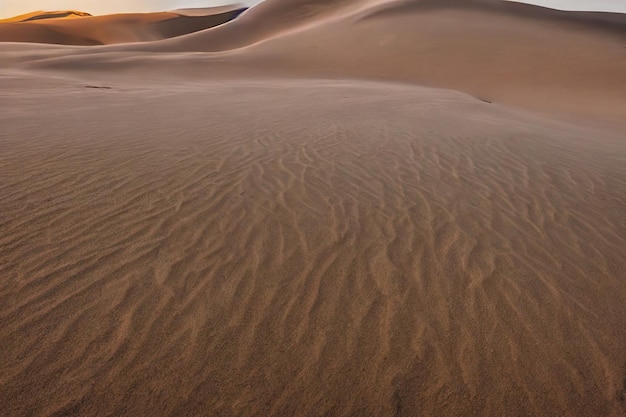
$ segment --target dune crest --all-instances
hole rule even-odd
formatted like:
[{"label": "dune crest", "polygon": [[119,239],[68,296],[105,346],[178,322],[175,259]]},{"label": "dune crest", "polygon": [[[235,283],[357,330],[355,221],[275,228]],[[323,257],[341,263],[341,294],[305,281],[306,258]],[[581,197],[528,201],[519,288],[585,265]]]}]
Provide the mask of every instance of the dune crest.
[{"label": "dune crest", "polygon": [[227,5],[208,7],[182,8],[169,11],[170,12],[186,16],[200,16],[213,15],[227,12],[238,11],[242,12],[248,8],[245,4],[239,3],[235,3]]},{"label": "dune crest", "polygon": [[[626,61],[623,57],[623,43],[626,38],[626,14],[565,12],[517,3],[484,0],[408,1],[366,0],[299,0],[288,4],[280,0],[266,0],[223,25],[161,41],[109,46],[104,49],[111,54],[124,53],[125,60],[104,62],[97,66],[90,65],[89,53],[101,54],[103,49],[68,51],[62,56],[54,56],[49,60],[36,54],[34,60],[29,52],[12,53],[14,62],[22,62],[24,67],[59,71],[74,70],[77,66],[90,72],[102,69],[115,73],[117,69],[145,71],[147,60],[156,59],[155,73],[176,76],[179,61],[192,60],[201,79],[210,70],[219,75],[318,78],[365,78],[419,84],[459,90],[490,101],[505,103],[540,111],[551,111],[562,116],[589,117],[605,122],[620,123],[626,120],[626,106],[622,105],[626,92]],[[212,52],[212,54],[187,56],[184,52]],[[180,54],[164,60],[163,53]]]},{"label": "dune crest", "polygon": [[92,16],[91,14],[84,12],[73,10],[66,10],[64,11],[37,11],[4,19],[0,19],[0,23],[19,22],[33,21],[37,20],[54,19],[69,19],[85,17]]}]

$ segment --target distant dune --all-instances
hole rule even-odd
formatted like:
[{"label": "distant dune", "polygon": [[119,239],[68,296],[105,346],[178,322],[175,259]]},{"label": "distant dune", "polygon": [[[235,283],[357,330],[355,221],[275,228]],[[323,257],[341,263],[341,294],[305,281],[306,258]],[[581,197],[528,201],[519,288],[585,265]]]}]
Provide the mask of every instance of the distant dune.
[{"label": "distant dune", "polygon": [[91,14],[84,12],[72,10],[68,10],[64,11],[37,11],[13,17],[5,19],[0,19],[0,23],[20,22],[49,19],[68,19],[85,17],[92,16]]},{"label": "distant dune", "polygon": [[537,109],[582,114],[592,113],[602,119],[626,120],[626,107],[622,104],[626,93],[626,61],[623,57],[626,38],[626,14],[565,12],[521,4],[486,0],[362,1],[339,0],[323,2],[308,0],[287,3],[267,0],[230,23],[217,28],[145,47],[154,51],[225,51],[246,47],[245,52],[235,52],[220,60],[255,62],[259,65],[243,67],[303,76],[372,78],[415,83],[456,89],[493,100]]},{"label": "distant dune", "polygon": [[185,416],[366,417],[463,416],[626,416],[626,15],[568,12],[492,0],[267,0],[243,12],[241,6],[0,24],[0,35],[22,40],[0,44],[0,413],[12,417]]},{"label": "distant dune", "polygon": [[192,15],[185,12],[178,13],[174,12],[124,14],[103,16],[84,17],[80,19],[30,19],[18,22],[0,23],[0,42],[23,42],[46,43],[73,45],[96,45],[153,41],[182,35],[220,25],[232,19],[245,9],[220,7],[215,9],[209,8],[198,10]]},{"label": "distant dune", "polygon": [[[194,57],[196,67],[204,65],[216,70],[217,75],[235,73],[244,76],[328,77],[333,78],[355,77],[413,83],[460,90],[487,100],[511,104],[541,111],[550,111],[577,116],[584,115],[607,121],[626,121],[626,106],[622,105],[626,90],[626,59],[621,59],[626,38],[626,14],[565,12],[528,5],[491,0],[395,1],[375,0],[293,1],[288,4],[280,0],[266,0],[224,25],[161,41],[112,46],[106,49],[110,53],[132,54],[121,61],[107,61],[107,69],[138,67],[144,73],[147,54],[134,54],[141,51],[155,53],[213,52],[220,53]],[[171,19],[169,13],[130,17],[124,25],[122,17],[103,17],[103,28],[118,22],[122,29],[102,32],[88,20],[82,19],[48,27],[13,27],[8,30],[16,38],[36,40],[53,39],[59,43],[67,43],[69,39],[81,44],[147,41],[180,35],[191,28],[182,17]],[[103,68],[90,65],[89,51],[80,50],[75,54],[70,51],[50,61],[41,60],[27,65],[40,67],[53,66],[56,70],[71,69],[78,65],[85,70]],[[179,71],[174,59],[150,68],[162,73],[169,65],[173,75]],[[199,29],[209,23],[199,19]],[[13,56],[18,62],[22,60],[18,51]],[[24,52],[26,61],[30,59],[29,52]]]}]

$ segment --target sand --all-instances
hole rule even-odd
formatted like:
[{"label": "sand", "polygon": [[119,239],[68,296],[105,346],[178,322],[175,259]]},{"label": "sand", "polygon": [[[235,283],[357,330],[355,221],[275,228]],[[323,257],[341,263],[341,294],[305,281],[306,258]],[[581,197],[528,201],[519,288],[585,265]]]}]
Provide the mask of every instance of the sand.
[{"label": "sand", "polygon": [[[292,2],[269,0],[225,25],[168,40],[137,44],[84,47],[19,43],[0,44],[0,337],[0,401],[7,416],[626,416],[626,149],[624,132],[623,55],[613,54],[623,35],[616,15],[561,14],[535,7],[515,5],[525,13],[511,14],[495,3],[421,2],[405,11],[382,1]],[[381,33],[412,36],[417,45],[441,39],[440,49],[402,56],[405,46],[374,47]],[[501,73],[480,74],[488,65],[452,68],[472,55],[498,63]],[[550,50],[566,62],[577,57],[586,64],[568,69],[546,55]],[[536,43],[531,33],[554,34],[554,44]],[[423,24],[410,33],[407,12]],[[485,48],[499,45],[505,53],[488,55]],[[535,79],[529,67],[551,69]],[[525,72],[513,64],[531,58]],[[482,15],[483,29],[467,17]],[[217,34],[233,32],[240,37],[224,39]]]},{"label": "sand", "polygon": [[154,41],[184,35],[220,25],[231,20],[244,10],[243,6],[208,8],[155,13],[132,13],[101,16],[92,16],[68,19],[42,19],[14,22],[0,23],[0,42],[20,42],[47,43],[69,45],[99,45]]},{"label": "sand", "polygon": [[91,14],[84,12],[73,10],[62,10],[60,11],[37,11],[16,16],[10,17],[11,18],[0,19],[0,23],[21,22],[38,20],[47,19],[71,19],[80,18],[84,17],[91,16]]}]

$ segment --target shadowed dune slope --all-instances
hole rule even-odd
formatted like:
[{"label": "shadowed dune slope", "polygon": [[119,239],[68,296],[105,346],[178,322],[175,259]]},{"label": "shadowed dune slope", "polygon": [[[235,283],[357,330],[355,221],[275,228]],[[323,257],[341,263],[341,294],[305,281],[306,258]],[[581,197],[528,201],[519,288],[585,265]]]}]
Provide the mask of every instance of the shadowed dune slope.
[{"label": "shadowed dune slope", "polygon": [[248,7],[242,3],[234,3],[227,5],[221,6],[207,7],[185,8],[181,8],[170,11],[180,15],[189,16],[201,16],[212,15],[237,10],[243,11]]},{"label": "shadowed dune slope", "polygon": [[34,43],[43,43],[41,42],[69,45],[101,45],[101,42],[88,36],[90,34],[81,34],[66,33],[57,30],[50,25],[32,25],[21,23],[0,23],[0,39],[11,42],[16,41]]},{"label": "shadowed dune slope", "polygon": [[0,113],[0,162],[4,175],[0,188],[0,402],[9,416],[338,416],[624,416],[626,412],[626,288],[625,271],[626,153],[622,135],[550,122],[450,91],[357,81],[224,81],[212,83],[109,84],[110,90],[85,89],[82,82],[28,78],[1,79],[5,105]]},{"label": "shadowed dune slope", "polygon": [[252,7],[235,20],[225,25],[218,30],[206,31],[196,36],[187,36],[179,42],[171,43],[166,42],[149,48],[153,50],[170,51],[221,51],[240,48],[293,31],[299,31],[342,16],[353,14],[357,10],[370,4],[373,0],[295,0],[287,2],[282,0],[266,0]]},{"label": "shadowed dune slope", "polygon": [[127,14],[87,17],[79,19],[63,20],[40,20],[24,22],[0,24],[0,42],[31,42],[76,45],[91,45],[154,41],[178,36],[220,25],[231,20],[244,10],[243,8],[217,8],[217,10],[205,9],[199,10],[192,16],[183,13],[179,14],[174,12]]},{"label": "shadowed dune slope", "polygon": [[[283,0],[265,0],[249,10],[238,19],[216,29],[199,33],[180,39],[175,42],[163,42],[158,47],[166,50],[170,48],[174,51],[185,50],[218,51],[243,47],[287,33],[300,31],[334,22],[351,29],[355,19],[359,20],[402,17],[411,18],[434,11],[457,10],[480,12],[491,18],[483,21],[486,26],[490,25],[492,19],[498,20],[499,15],[506,15],[516,17],[523,21],[529,20],[567,29],[594,29],[604,32],[612,32],[623,39],[626,34],[626,18],[624,14],[615,13],[565,12],[531,5],[494,0],[296,0],[287,2]],[[390,33],[394,32],[390,26]]]}]

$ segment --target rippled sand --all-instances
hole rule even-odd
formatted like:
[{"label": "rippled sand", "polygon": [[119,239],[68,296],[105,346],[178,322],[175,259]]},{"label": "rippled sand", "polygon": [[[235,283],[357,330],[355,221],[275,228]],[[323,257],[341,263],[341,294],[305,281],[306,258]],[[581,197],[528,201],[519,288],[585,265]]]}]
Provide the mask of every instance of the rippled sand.
[{"label": "rippled sand", "polygon": [[[142,15],[121,15],[35,23],[0,24],[0,35],[18,36],[21,43],[0,42],[0,417],[111,416],[373,416],[626,416],[626,14],[563,12],[493,0],[267,0],[239,15],[240,6]],[[123,44],[99,46],[44,45],[30,42]]]},{"label": "rippled sand", "polygon": [[0,76],[3,98],[10,101],[0,114],[0,353],[0,401],[6,416],[200,415],[232,416],[534,415],[621,416],[625,414],[626,339],[625,222],[626,153],[621,132],[588,128],[556,122],[451,91],[363,81],[259,80],[158,84],[114,83],[87,88],[82,81],[28,75]]}]

